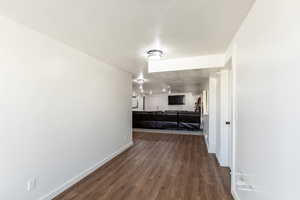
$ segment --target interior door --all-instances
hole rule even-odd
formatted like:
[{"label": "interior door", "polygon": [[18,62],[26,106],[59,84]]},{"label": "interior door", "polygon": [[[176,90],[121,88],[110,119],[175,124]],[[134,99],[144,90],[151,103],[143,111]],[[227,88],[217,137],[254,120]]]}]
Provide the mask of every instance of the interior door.
[{"label": "interior door", "polygon": [[[230,169],[232,169],[233,163],[233,142],[233,104],[233,78],[231,66],[230,67],[229,65],[228,74],[228,122],[230,123],[227,123],[228,135],[228,144],[229,142],[228,149],[229,147],[228,154],[228,162]],[[231,65],[231,60],[229,64],[230,65]]]}]

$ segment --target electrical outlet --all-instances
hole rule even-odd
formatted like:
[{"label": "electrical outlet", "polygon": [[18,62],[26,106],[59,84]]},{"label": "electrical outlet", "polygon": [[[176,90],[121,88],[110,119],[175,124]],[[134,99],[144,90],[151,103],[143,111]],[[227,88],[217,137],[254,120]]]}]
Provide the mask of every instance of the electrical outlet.
[{"label": "electrical outlet", "polygon": [[34,178],[29,179],[27,182],[27,191],[31,191],[35,189],[37,185],[37,178],[34,177]]}]

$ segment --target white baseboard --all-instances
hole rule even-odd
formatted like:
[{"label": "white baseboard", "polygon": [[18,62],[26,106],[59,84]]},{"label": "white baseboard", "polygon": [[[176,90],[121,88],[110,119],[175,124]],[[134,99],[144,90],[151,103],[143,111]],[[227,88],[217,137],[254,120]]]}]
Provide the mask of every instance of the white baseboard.
[{"label": "white baseboard", "polygon": [[235,200],[240,200],[240,199],[235,189],[232,189],[231,192],[234,199]]},{"label": "white baseboard", "polygon": [[132,140],[131,142],[123,146],[119,149],[113,153],[111,154],[101,161],[97,163],[93,166],[83,171],[60,186],[52,191],[50,193],[39,198],[39,200],[50,200],[52,199],[64,191],[72,186],[78,182],[82,179],[90,174],[112,159],[126,150],[133,145],[133,144]]}]

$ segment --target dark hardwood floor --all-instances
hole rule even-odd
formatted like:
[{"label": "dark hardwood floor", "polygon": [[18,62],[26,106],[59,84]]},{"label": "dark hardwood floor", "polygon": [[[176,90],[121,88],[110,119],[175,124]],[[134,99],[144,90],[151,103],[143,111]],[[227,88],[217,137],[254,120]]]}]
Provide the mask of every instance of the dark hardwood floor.
[{"label": "dark hardwood floor", "polygon": [[227,169],[218,167],[217,162],[214,156],[207,153],[206,145],[202,136],[181,135],[152,133],[133,133],[134,146],[115,158],[69,189],[54,199],[57,200],[232,200],[230,193],[230,186],[229,173]]}]

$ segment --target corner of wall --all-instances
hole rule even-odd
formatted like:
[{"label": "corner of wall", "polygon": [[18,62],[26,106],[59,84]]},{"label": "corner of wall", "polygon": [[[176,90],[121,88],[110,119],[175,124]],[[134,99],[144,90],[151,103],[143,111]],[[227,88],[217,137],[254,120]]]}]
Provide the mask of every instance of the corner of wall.
[{"label": "corner of wall", "polygon": [[235,188],[232,188],[231,193],[233,197],[234,200],[241,200],[238,195],[238,193],[237,193]]},{"label": "corner of wall", "polygon": [[128,142],[130,143],[124,145],[118,149],[118,150],[113,153],[109,155],[104,159],[100,161],[94,165],[89,168],[84,170],[80,173],[67,181],[63,184],[53,190],[49,193],[39,198],[39,200],[50,200],[57,196],[63,192],[67,189],[71,187],[90,174],[95,171],[108,162],[117,156],[125,151],[133,145],[133,141]]}]

